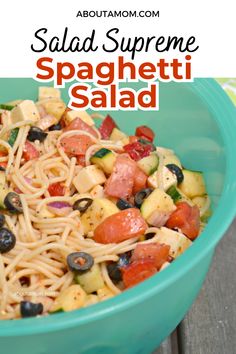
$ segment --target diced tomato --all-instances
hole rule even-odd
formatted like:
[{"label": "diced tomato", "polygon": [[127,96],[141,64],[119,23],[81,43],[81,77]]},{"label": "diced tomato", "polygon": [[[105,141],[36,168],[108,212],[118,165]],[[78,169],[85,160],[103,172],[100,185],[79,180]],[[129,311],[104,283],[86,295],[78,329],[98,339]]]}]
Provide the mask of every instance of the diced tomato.
[{"label": "diced tomato", "polygon": [[89,137],[85,135],[72,135],[74,136],[65,137],[61,139],[61,145],[66,153],[72,156],[82,155],[86,155],[85,154],[87,150],[93,143],[93,142],[90,137]]},{"label": "diced tomato", "polygon": [[192,240],[196,238],[198,236],[200,229],[200,214],[199,210],[197,206],[191,206],[186,202],[180,202],[176,204],[177,208],[170,216],[166,224],[167,227],[172,229],[175,228],[179,228],[186,236]]},{"label": "diced tomato", "polygon": [[110,116],[111,115],[107,115],[105,119],[102,122],[101,126],[99,127],[99,131],[100,131],[102,139],[107,139],[109,138],[111,134],[113,129],[117,126],[115,122]]},{"label": "diced tomato", "polygon": [[134,250],[131,260],[132,262],[135,261],[142,259],[150,259],[154,261],[155,263],[155,267],[156,267],[158,271],[164,263],[168,260],[170,247],[171,246],[162,244],[155,242],[157,243],[152,242],[154,243],[139,243]]},{"label": "diced tomato", "polygon": [[151,151],[152,151],[152,146],[148,144],[143,144],[137,141],[138,142],[136,142],[129,144],[128,144],[123,147],[124,149],[129,155],[133,160],[137,161],[144,157],[149,156]]},{"label": "diced tomato", "polygon": [[[2,161],[1,163],[0,161],[0,166],[5,169],[7,166],[7,161]],[[7,154],[7,151],[1,151],[0,149],[0,157],[4,157],[7,156],[8,152]]]},{"label": "diced tomato", "polygon": [[86,166],[85,160],[85,156],[83,155],[79,155],[75,158],[77,159],[77,164],[84,167]]},{"label": "diced tomato", "polygon": [[145,188],[146,188],[147,178],[148,178],[144,172],[139,168],[137,167],[135,174],[134,180],[133,193],[134,194],[135,194],[141,190]]},{"label": "diced tomato", "polygon": [[56,183],[50,184],[48,188],[48,193],[49,191],[50,196],[64,196],[65,192],[65,187],[61,185],[62,184],[58,182]]},{"label": "diced tomato", "polygon": [[[64,128],[64,131],[77,130],[81,130],[87,132],[96,137],[97,137],[97,135],[94,129],[80,118],[75,118],[68,126]],[[79,116],[79,111],[78,114]]]},{"label": "diced tomato", "polygon": [[129,136],[129,142],[130,144],[134,143],[138,141],[138,137],[136,136]]},{"label": "diced tomato", "polygon": [[153,142],[155,135],[155,134],[152,129],[144,125],[142,126],[140,126],[136,128],[136,130],[135,135],[142,138],[146,139],[152,142]]},{"label": "diced tomato", "polygon": [[5,169],[7,166],[7,161],[2,161],[1,163],[0,161],[0,166]]},{"label": "diced tomato", "polygon": [[130,208],[121,211],[108,217],[95,228],[94,233],[94,241],[105,244],[110,243],[118,243],[131,238],[138,236],[143,235],[146,229],[147,229],[147,225],[141,214],[139,210],[135,208]]},{"label": "diced tomato", "polygon": [[33,144],[32,144],[27,140],[26,139],[25,145],[23,151],[23,157],[25,160],[26,161],[32,160],[38,158],[40,156],[39,152]]},{"label": "diced tomato", "polygon": [[132,193],[137,166],[135,162],[131,160],[128,156],[122,155],[118,155],[115,162],[113,171],[106,183],[105,188],[105,193],[109,196],[126,199],[130,197]]},{"label": "diced tomato", "polygon": [[130,263],[128,266],[121,268],[123,280],[125,288],[129,288],[136,285],[141,282],[155,274],[157,271],[155,264],[155,261],[151,259],[141,259]]}]

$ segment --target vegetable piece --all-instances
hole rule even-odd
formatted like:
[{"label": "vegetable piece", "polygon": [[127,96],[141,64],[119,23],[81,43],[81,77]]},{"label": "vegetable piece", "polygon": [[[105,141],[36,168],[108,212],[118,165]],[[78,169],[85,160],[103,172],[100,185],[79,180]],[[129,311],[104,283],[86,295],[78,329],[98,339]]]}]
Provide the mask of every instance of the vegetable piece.
[{"label": "vegetable piece", "polygon": [[91,269],[86,272],[82,274],[76,274],[75,276],[75,280],[88,294],[92,293],[105,286],[101,272],[100,268],[98,264],[94,264]]},{"label": "vegetable piece", "polygon": [[60,98],[60,90],[56,88],[50,87],[39,87],[38,94],[38,98],[39,102],[41,100],[55,98]]},{"label": "vegetable piece", "polygon": [[69,203],[61,201],[57,201],[46,204],[49,211],[50,212],[57,216],[64,216],[68,214],[68,213],[72,211],[71,205]]},{"label": "vegetable piece", "polygon": [[147,224],[142,217],[138,209],[132,208],[128,208],[130,209],[123,210],[117,213],[106,218],[103,222],[98,225],[94,231],[94,240],[101,243],[105,244],[110,243],[118,243],[123,241],[127,239],[142,235],[147,228]]},{"label": "vegetable piece", "polygon": [[0,109],[5,110],[11,111],[14,107],[14,106],[7,104],[0,104]]},{"label": "vegetable piece", "polygon": [[12,123],[16,123],[20,121],[30,120],[31,121],[36,122],[40,120],[40,116],[37,107],[33,101],[29,100],[24,100],[12,109],[11,114],[11,119]]},{"label": "vegetable piece", "polygon": [[57,298],[55,300],[51,308],[50,309],[50,313],[61,311],[72,311],[80,308],[84,306],[87,296],[85,292],[80,285],[76,284],[73,284],[61,292]]},{"label": "vegetable piece", "polygon": [[202,172],[197,171],[183,170],[184,179],[183,181],[179,186],[180,189],[187,197],[192,198],[206,194],[206,190]]},{"label": "vegetable piece", "polygon": [[180,194],[178,190],[175,186],[172,186],[165,192],[173,199],[174,203],[175,203],[181,200],[182,199],[182,195]]},{"label": "vegetable piece", "polygon": [[166,245],[155,242],[156,243],[150,243],[142,244],[140,243],[136,246],[132,255],[131,262],[136,261],[142,259],[150,259],[154,260],[155,264],[155,268],[156,267],[158,271],[162,266],[168,259],[169,255],[170,247],[169,245]]},{"label": "vegetable piece", "polygon": [[116,124],[114,120],[112,119],[110,115],[107,115],[105,119],[102,122],[100,128],[99,126],[99,131],[101,135],[102,139],[108,139],[110,136],[113,130],[116,126]]},{"label": "vegetable piece", "polygon": [[183,182],[184,176],[181,168],[178,166],[174,164],[167,164],[166,167],[176,176],[178,184],[181,184],[179,183]]},{"label": "vegetable piece", "polygon": [[[38,106],[42,106],[45,110],[48,115],[50,115],[54,116],[57,120],[57,122],[60,120],[65,111],[66,107],[65,103],[59,98],[47,98],[37,102]],[[55,123],[56,125],[56,122]]]},{"label": "vegetable piece", "polygon": [[89,254],[85,252],[76,252],[69,254],[67,257],[67,264],[70,270],[74,272],[84,273],[85,272],[92,268],[94,261],[93,257]]},{"label": "vegetable piece", "polygon": [[165,222],[167,221],[170,215],[176,208],[170,196],[168,195],[163,191],[159,189],[155,189],[144,201],[142,205],[140,210],[142,215],[146,221],[152,225],[154,223],[151,221],[155,220],[155,214],[158,213],[158,215],[162,214],[162,217],[165,217]]},{"label": "vegetable piece", "polygon": [[5,223],[5,215],[4,214],[0,214],[0,228],[2,228]]},{"label": "vegetable piece", "polygon": [[123,199],[119,199],[116,204],[116,205],[120,210],[124,210],[129,208],[133,208],[133,205],[128,202],[127,201]]},{"label": "vegetable piece", "polygon": [[153,142],[155,135],[155,134],[152,129],[144,125],[142,126],[140,126],[136,128],[136,130],[135,135],[142,138],[147,139],[149,141]]},{"label": "vegetable piece", "polygon": [[34,317],[43,313],[43,304],[41,303],[33,303],[29,301],[21,301],[20,304],[20,311],[21,315],[23,318]]},{"label": "vegetable piece", "polygon": [[73,182],[73,183],[75,187],[79,192],[80,193],[85,193],[91,190],[94,186],[102,184],[106,181],[106,178],[102,170],[98,168],[98,167],[94,165],[90,165],[85,167],[78,172],[77,176],[74,177]]},{"label": "vegetable piece", "polygon": [[159,243],[168,245],[170,246],[170,250],[169,255],[170,256],[175,259],[176,258],[182,254],[187,248],[191,246],[192,242],[183,234],[179,232],[172,230],[169,229],[165,227],[161,227],[158,231],[156,239]]},{"label": "vegetable piece", "polygon": [[87,150],[93,143],[93,142],[89,136],[85,135],[75,135],[73,136],[65,137],[61,139],[61,145],[66,153],[72,156],[82,155],[86,155],[85,154]]},{"label": "vegetable piece", "polygon": [[114,166],[113,172],[108,179],[105,186],[105,194],[113,197],[126,199],[131,197],[134,184],[135,175],[137,167],[136,163],[127,156],[123,155],[119,155],[116,159]]},{"label": "vegetable piece", "polygon": [[92,231],[105,219],[109,216],[119,212],[119,210],[116,205],[106,198],[95,198],[93,201],[92,205],[85,211],[81,217],[81,221],[83,228],[85,234],[86,234],[90,231]]},{"label": "vegetable piece", "polygon": [[159,164],[159,159],[157,154],[155,153],[151,153],[150,155],[139,160],[137,163],[140,169],[148,176],[152,175],[157,169]]},{"label": "vegetable piece", "polygon": [[80,130],[85,131],[94,136],[97,137],[97,134],[95,130],[90,125],[85,122],[80,118],[76,118],[68,124],[64,129],[65,133],[67,131],[76,130]]},{"label": "vegetable piece", "polygon": [[126,267],[122,268],[122,275],[125,288],[129,288],[136,285],[141,282],[155,274],[157,271],[155,264],[155,261],[151,259],[142,259],[133,262]]},{"label": "vegetable piece", "polygon": [[152,148],[150,145],[144,144],[146,145],[139,143],[141,142],[133,142],[135,143],[128,144],[123,146],[124,149],[129,155],[133,160],[138,161],[143,158],[149,156],[152,150]]},{"label": "vegetable piece", "polygon": [[100,301],[103,301],[108,299],[114,296],[114,293],[106,286],[104,286],[104,287],[97,290],[97,294]]},{"label": "vegetable piece", "polygon": [[[7,161],[3,161],[1,162],[0,163],[1,171],[5,171],[5,170],[7,166]],[[7,156],[8,152],[7,154],[7,151],[0,151],[0,157],[4,157]],[[4,175],[5,177],[5,172]],[[1,183],[2,185],[2,182]]]},{"label": "vegetable piece", "polygon": [[19,130],[19,128],[15,128],[10,131],[10,135],[8,139],[8,142],[11,147],[13,147],[14,144],[17,138]]},{"label": "vegetable piece", "polygon": [[122,277],[121,268],[127,266],[130,262],[130,258],[127,253],[123,253],[125,254],[121,254],[119,259],[118,262],[113,262],[107,265],[107,267],[108,273],[113,282],[117,283],[118,282],[122,280]]},{"label": "vegetable piece", "polygon": [[107,269],[109,276],[114,283],[117,283],[121,281],[122,279],[122,275],[120,267],[118,266],[116,262],[113,262],[107,265]]},{"label": "vegetable piece", "polygon": [[14,234],[9,230],[6,228],[1,228],[0,231],[0,253],[6,253],[13,249],[15,246],[16,242],[16,238]]},{"label": "vegetable piece", "polygon": [[82,198],[76,201],[73,206],[73,210],[77,210],[81,212],[81,213],[86,211],[91,205],[93,201],[93,199],[89,198],[88,198],[84,197],[86,198]]},{"label": "vegetable piece", "polygon": [[56,117],[52,115],[47,114],[43,116],[37,123],[37,127],[42,130],[44,131],[48,129],[52,126],[56,124],[58,120],[57,119]]},{"label": "vegetable piece", "polygon": [[40,140],[38,141],[43,142],[46,138],[48,134],[43,131],[43,130],[38,127],[34,126],[32,126],[29,131],[27,138],[30,142],[34,142],[36,140]]},{"label": "vegetable piece", "polygon": [[134,194],[138,192],[146,187],[147,179],[148,178],[146,174],[138,167],[137,167],[134,179],[133,194]]},{"label": "vegetable piece", "polygon": [[54,183],[50,184],[48,188],[48,193],[49,191],[50,196],[64,196],[65,192],[65,187],[59,182]]},{"label": "vegetable piece", "polygon": [[136,207],[139,208],[140,208],[145,199],[153,192],[153,189],[151,188],[146,188],[142,190],[135,194],[134,201]]},{"label": "vegetable piece", "polygon": [[149,145],[150,146],[152,150],[150,151],[156,151],[156,146],[151,142],[145,139],[141,139],[143,138],[137,140],[137,141],[144,145]]},{"label": "vegetable piece", "polygon": [[98,165],[105,173],[110,174],[112,173],[114,166],[114,165],[116,158],[115,154],[110,150],[105,148],[102,148],[96,152],[90,159],[91,163]]},{"label": "vegetable piece", "polygon": [[79,118],[86,123],[91,126],[95,125],[93,120],[90,116],[86,111],[80,111],[72,110],[69,108],[67,108],[64,113],[62,118],[65,124],[65,125],[69,125],[71,122],[77,118]]},{"label": "vegetable piece", "polygon": [[164,165],[170,164],[174,164],[182,168],[181,162],[180,161],[178,157],[174,154],[173,150],[172,150],[165,148],[161,147],[157,147],[156,150],[159,156],[162,156]]},{"label": "vegetable piece", "polygon": [[116,142],[118,141],[122,141],[124,144],[128,144],[129,143],[129,139],[127,135],[117,128],[115,127],[112,131],[112,132],[109,139]]},{"label": "vegetable piece", "polygon": [[62,129],[62,127],[60,123],[56,123],[58,124],[55,124],[49,127],[49,131],[58,131]]},{"label": "vegetable piece", "polygon": [[9,192],[6,196],[4,200],[4,205],[5,203],[6,208],[10,213],[14,214],[18,214],[23,213],[23,210],[21,201],[20,197],[17,193],[13,192]]},{"label": "vegetable piece", "polygon": [[85,155],[78,155],[77,157],[76,155],[77,164],[83,167],[86,167]]},{"label": "vegetable piece", "polygon": [[26,161],[32,160],[38,158],[40,156],[39,151],[35,148],[36,147],[32,144],[27,140],[26,139],[25,145],[23,151],[23,157],[25,160]]},{"label": "vegetable piece", "polygon": [[182,232],[192,240],[194,240],[198,235],[200,231],[200,214],[199,210],[197,206],[191,206],[186,202],[180,202],[176,204],[177,208],[170,216],[166,224],[167,227],[173,229],[173,228],[177,228],[181,229]]}]

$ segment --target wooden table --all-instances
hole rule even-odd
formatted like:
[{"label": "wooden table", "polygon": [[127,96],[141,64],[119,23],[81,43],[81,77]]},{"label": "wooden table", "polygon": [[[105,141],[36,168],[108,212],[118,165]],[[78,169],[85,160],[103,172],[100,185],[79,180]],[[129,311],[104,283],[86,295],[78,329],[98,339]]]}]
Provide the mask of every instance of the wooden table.
[{"label": "wooden table", "polygon": [[196,301],[182,322],[166,341],[152,354],[236,354],[236,218],[217,248],[213,263],[203,287]]}]

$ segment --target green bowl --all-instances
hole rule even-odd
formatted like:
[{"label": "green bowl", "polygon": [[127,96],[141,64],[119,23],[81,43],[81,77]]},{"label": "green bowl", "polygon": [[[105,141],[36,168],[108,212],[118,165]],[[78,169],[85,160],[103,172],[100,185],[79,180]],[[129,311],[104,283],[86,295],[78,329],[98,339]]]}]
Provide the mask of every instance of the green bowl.
[{"label": "green bowl", "polygon": [[[236,176],[235,164],[236,142],[236,110],[219,85],[213,79],[198,79],[191,83],[160,83],[160,111],[127,111],[115,111],[111,113],[124,131],[132,134],[136,125],[147,124],[154,129],[157,135],[156,144],[174,149],[186,167],[204,172],[208,191],[211,197],[214,213],[204,231],[191,247],[168,268],[137,286],[113,298],[93,306],[69,313],[61,313],[42,318],[25,319],[13,321],[1,321],[0,326],[0,352],[10,354],[62,354],[66,352],[72,354],[87,353],[151,353],[177,325],[187,312],[199,292],[209,267],[216,246],[236,214]],[[29,98],[36,99],[38,83],[30,79],[0,79],[0,98],[1,102],[19,98]],[[63,98],[67,100],[67,89],[63,90]],[[137,87],[142,85],[137,83],[131,86]]]}]

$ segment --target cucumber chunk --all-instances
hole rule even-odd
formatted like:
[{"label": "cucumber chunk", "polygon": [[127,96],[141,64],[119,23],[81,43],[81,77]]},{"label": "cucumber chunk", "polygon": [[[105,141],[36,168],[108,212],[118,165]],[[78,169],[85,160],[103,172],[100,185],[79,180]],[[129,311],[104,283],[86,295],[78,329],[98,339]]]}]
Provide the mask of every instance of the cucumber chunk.
[{"label": "cucumber chunk", "polygon": [[145,174],[149,176],[153,174],[157,169],[159,164],[159,159],[157,154],[156,153],[152,153],[148,156],[143,158],[137,162],[137,163],[140,168]]},{"label": "cucumber chunk", "polygon": [[15,128],[11,130],[10,135],[8,139],[8,142],[11,147],[13,147],[14,144],[17,138],[19,130],[19,128]]},{"label": "cucumber chunk", "polygon": [[158,189],[155,189],[144,201],[140,209],[142,215],[145,220],[147,220],[151,217],[154,212],[158,211],[163,213],[167,215],[173,212],[176,208],[172,199],[169,195],[162,190]]},{"label": "cucumber chunk", "polygon": [[105,148],[102,148],[96,152],[90,159],[91,163],[95,164],[102,168],[105,173],[110,174],[112,173],[115,161],[116,158],[114,153],[110,150]]},{"label": "cucumber chunk", "polygon": [[75,281],[79,284],[80,284],[87,294],[90,294],[105,286],[101,273],[100,268],[97,264],[94,264],[92,268],[88,271],[83,274],[77,274],[75,277]]},{"label": "cucumber chunk", "polygon": [[14,106],[6,104],[0,104],[0,109],[5,110],[11,111],[14,107]]},{"label": "cucumber chunk", "polygon": [[175,203],[181,200],[182,199],[182,195],[180,194],[178,190],[175,186],[172,186],[165,192],[173,199],[174,203]]},{"label": "cucumber chunk", "polygon": [[55,300],[54,304],[53,305],[50,309],[50,313],[58,312],[63,311],[71,311],[83,307],[86,300],[87,295],[80,285],[76,284],[74,284],[65,289]]},{"label": "cucumber chunk", "polygon": [[206,190],[203,176],[202,172],[197,171],[193,171],[184,169],[183,172],[184,178],[183,182],[179,185],[179,188],[187,197],[192,198],[206,194]]}]

